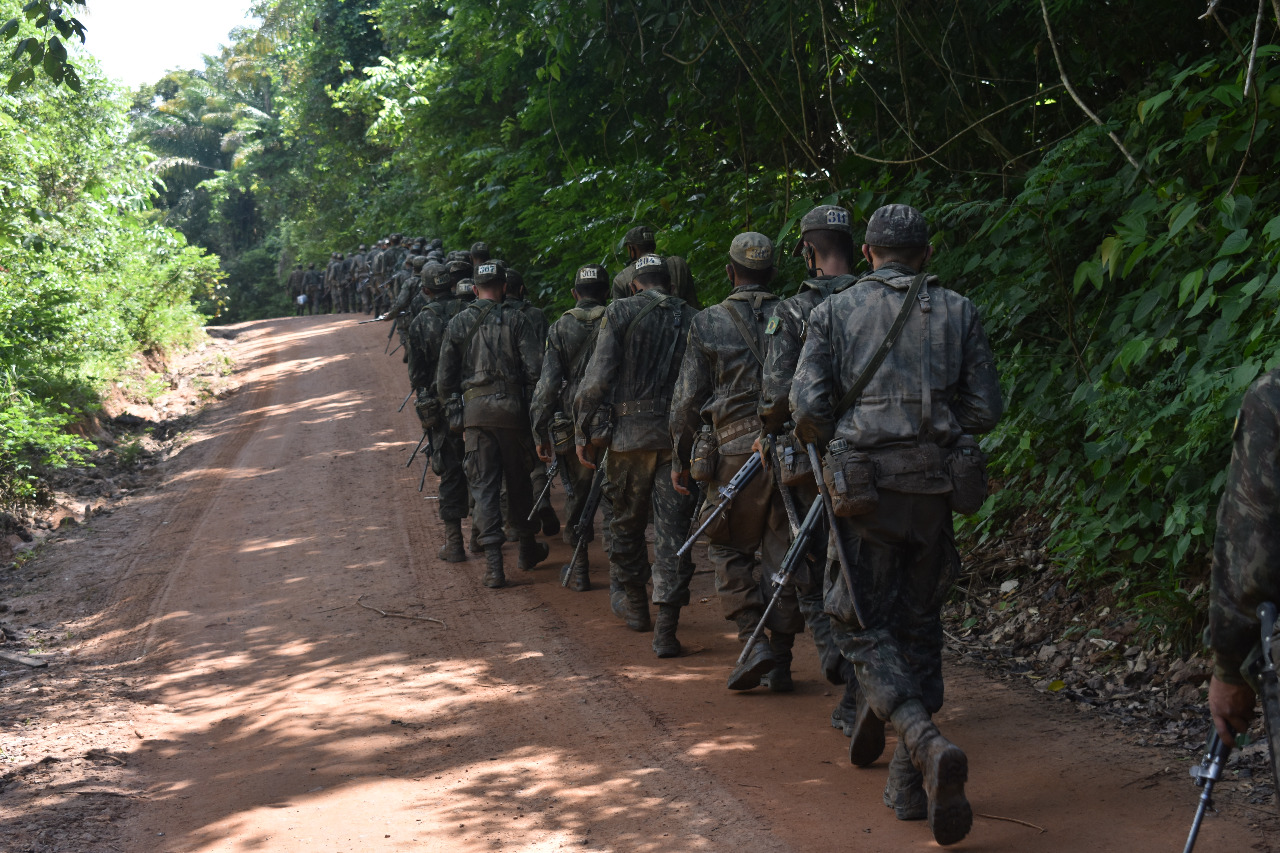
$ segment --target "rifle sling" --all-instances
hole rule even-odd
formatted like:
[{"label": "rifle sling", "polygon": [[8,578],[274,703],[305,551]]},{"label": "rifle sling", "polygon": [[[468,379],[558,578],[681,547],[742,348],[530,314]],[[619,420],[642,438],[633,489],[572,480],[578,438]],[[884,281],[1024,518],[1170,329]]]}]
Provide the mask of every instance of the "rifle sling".
[{"label": "rifle sling", "polygon": [[885,359],[904,327],[913,304],[926,278],[926,273],[921,272],[913,279],[899,312],[884,341],[848,391],[844,394],[837,405],[832,418],[833,423],[838,421],[856,401],[862,391],[872,378]]}]

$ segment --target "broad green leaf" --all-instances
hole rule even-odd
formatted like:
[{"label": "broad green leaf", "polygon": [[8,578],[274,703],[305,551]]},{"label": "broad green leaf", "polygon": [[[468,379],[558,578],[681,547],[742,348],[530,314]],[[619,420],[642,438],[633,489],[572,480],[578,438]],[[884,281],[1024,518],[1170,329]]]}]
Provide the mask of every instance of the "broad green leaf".
[{"label": "broad green leaf", "polygon": [[1170,222],[1169,231],[1171,235],[1176,235],[1194,219],[1199,210],[1198,204],[1193,200],[1188,200],[1175,208],[1174,214]]}]

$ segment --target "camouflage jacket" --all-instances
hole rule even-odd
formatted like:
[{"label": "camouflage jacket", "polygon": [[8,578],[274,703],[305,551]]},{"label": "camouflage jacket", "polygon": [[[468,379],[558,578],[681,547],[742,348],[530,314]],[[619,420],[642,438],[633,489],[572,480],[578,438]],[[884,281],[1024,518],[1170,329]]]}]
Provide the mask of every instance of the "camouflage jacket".
[{"label": "camouflage jacket", "polygon": [[789,398],[792,382],[803,344],[810,315],[815,307],[834,293],[841,292],[857,280],[853,275],[827,276],[804,280],[797,294],[785,300],[777,307],[773,321],[766,325],[767,350],[763,372],[759,410],[764,432],[774,435],[780,434],[791,417]]},{"label": "camouflage jacket", "polygon": [[441,344],[448,324],[466,305],[449,291],[435,297],[416,315],[409,328],[408,335],[409,348],[408,365],[410,381],[415,389],[426,389],[429,395],[435,396],[437,373]]},{"label": "camouflage jacket", "polygon": [[[922,289],[898,340],[857,399],[835,423],[835,407],[880,347],[900,310],[914,275],[906,266],[890,263],[814,308],[789,398],[799,439],[823,445],[836,435],[856,448],[867,449],[924,442],[949,447],[960,435],[985,433],[995,426],[1004,410],[993,355],[973,302],[939,285],[932,275]],[[925,316],[929,330],[926,358]],[[928,400],[928,422],[923,410]]]},{"label": "camouflage jacket", "polygon": [[291,296],[295,296],[305,291],[304,283],[305,277],[305,272],[300,269],[295,269],[290,272],[286,286],[288,291]]},{"label": "camouflage jacket", "polygon": [[545,343],[549,325],[542,310],[531,304],[527,300],[508,297],[504,300],[504,304],[521,311],[529,321],[538,337],[545,347]]},{"label": "camouflage jacket", "polygon": [[[393,302],[386,313],[390,316],[396,318],[397,327],[406,330],[412,317],[407,314],[411,301],[419,290],[417,277],[402,267],[391,279],[389,285],[390,291],[393,296]],[[406,312],[406,316],[399,316],[402,311]]]},{"label": "camouflage jacket", "polygon": [[334,260],[327,267],[324,276],[324,286],[326,291],[333,292],[338,286],[341,280],[342,268],[342,262]]},{"label": "camouflage jacket", "polygon": [[583,375],[574,407],[578,444],[586,444],[589,436],[587,423],[600,405],[611,405],[615,421],[611,447],[620,452],[666,449],[670,447],[668,413],[691,322],[697,312],[677,297],[652,289],[610,304],[601,323],[595,349]]},{"label": "camouflage jacket", "polygon": [[563,412],[576,421],[573,405],[581,379],[595,346],[595,335],[605,312],[605,307],[595,300],[581,299],[576,306],[563,314],[548,330],[541,374],[534,392],[531,413],[533,431],[540,441],[545,439],[551,419],[556,412]]},{"label": "camouflage jacket", "polygon": [[468,427],[510,428],[527,430],[529,425],[528,401],[539,375],[541,363],[541,345],[523,313],[486,299],[477,299],[452,318],[446,328],[441,345],[437,370],[437,392],[442,401],[459,392],[464,400],[464,425]]},{"label": "camouflage jacket", "polygon": [[[698,311],[702,307],[697,295],[689,267],[683,258],[678,256],[667,256],[664,260],[671,279],[670,292]],[[631,285],[635,275],[634,264],[629,263],[614,277],[612,289],[612,299],[616,301],[629,297],[631,293]]]},{"label": "camouflage jacket", "polygon": [[746,453],[761,429],[757,412],[764,360],[765,330],[780,303],[778,297],[763,286],[750,285],[737,288],[724,301],[701,312],[693,321],[672,403],[669,423],[674,454],[673,467],[680,471],[687,467],[695,437],[704,423],[716,430],[722,454]]},{"label": "camouflage jacket", "polygon": [[317,293],[323,288],[323,281],[322,274],[317,270],[307,270],[303,280],[303,286],[308,293]]},{"label": "camouflage jacket", "polygon": [[1241,665],[1259,639],[1259,622],[1256,615],[1257,606],[1267,600],[1280,605],[1280,368],[1257,379],[1244,396],[1234,432],[1232,454],[1223,495],[1218,510],[1212,569],[1208,635],[1215,660],[1215,674],[1222,682],[1242,684]]}]

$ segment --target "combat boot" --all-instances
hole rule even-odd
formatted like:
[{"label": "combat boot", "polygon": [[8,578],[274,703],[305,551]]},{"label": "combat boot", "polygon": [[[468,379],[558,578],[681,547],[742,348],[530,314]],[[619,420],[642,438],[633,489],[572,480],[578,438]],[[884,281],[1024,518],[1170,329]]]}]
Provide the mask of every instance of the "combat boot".
[{"label": "combat boot", "polygon": [[445,520],[446,541],[439,550],[438,554],[439,558],[447,562],[455,563],[465,561],[466,557],[461,530],[461,520]]},{"label": "combat boot", "polygon": [[763,676],[774,668],[775,661],[768,642],[761,638],[752,646],[746,659],[731,672],[727,685],[729,689],[739,691],[752,689],[760,684]]},{"label": "combat boot", "polygon": [[471,525],[468,549],[474,554],[481,554],[485,552],[485,548],[479,541],[480,532],[478,527],[473,520]]},{"label": "combat boot", "polygon": [[855,726],[858,688],[856,680],[851,677],[845,682],[845,689],[840,701],[833,710],[831,716],[831,727],[841,731],[847,737],[851,737]]},{"label": "combat boot", "polygon": [[541,523],[542,533],[547,536],[553,536],[561,532],[561,523],[553,508],[549,505],[542,508],[537,515]]},{"label": "combat boot", "polygon": [[570,589],[581,592],[592,590],[589,574],[589,564],[586,549],[575,551],[571,564],[565,567],[565,571],[570,574]]},{"label": "combat boot", "polygon": [[762,677],[761,682],[772,692],[785,693],[794,691],[794,684],[791,672],[792,650],[796,635],[771,631],[769,641],[770,650],[774,658],[774,664],[772,669]]},{"label": "combat boot", "polygon": [[483,579],[484,586],[493,589],[505,587],[506,582],[503,564],[502,543],[495,543],[485,548],[486,562],[486,572]]},{"label": "combat boot", "polygon": [[652,624],[647,592],[644,586],[637,587],[625,587],[626,617],[626,626],[635,632],[646,632],[652,629]]},{"label": "combat boot", "polygon": [[904,742],[900,740],[890,762],[888,778],[883,797],[884,806],[894,809],[897,819],[903,821],[915,821],[927,819],[928,813],[928,799],[924,791],[922,774],[914,766]]},{"label": "combat boot", "polygon": [[626,619],[627,612],[626,603],[627,602],[625,589],[620,582],[611,577],[610,582],[610,604],[612,612],[620,619]]},{"label": "combat boot", "polygon": [[924,793],[928,799],[927,816],[932,835],[939,845],[950,845],[964,839],[972,825],[972,811],[964,793],[964,785],[967,780],[967,758],[962,750],[942,736],[919,700],[912,698],[895,709],[891,717],[900,739],[906,746],[912,763],[922,775]]},{"label": "combat boot", "polygon": [[549,546],[536,540],[533,535],[521,536],[518,559],[518,568],[523,571],[531,571],[549,555]]},{"label": "combat boot", "polygon": [[682,647],[676,635],[681,607],[661,603],[654,629],[652,648],[658,658],[669,658],[678,656],[682,652]]},{"label": "combat boot", "polygon": [[882,755],[886,746],[885,735],[885,722],[878,717],[871,708],[863,691],[858,691],[856,695],[856,705],[849,749],[849,759],[852,764],[861,767],[866,767],[875,763]]}]

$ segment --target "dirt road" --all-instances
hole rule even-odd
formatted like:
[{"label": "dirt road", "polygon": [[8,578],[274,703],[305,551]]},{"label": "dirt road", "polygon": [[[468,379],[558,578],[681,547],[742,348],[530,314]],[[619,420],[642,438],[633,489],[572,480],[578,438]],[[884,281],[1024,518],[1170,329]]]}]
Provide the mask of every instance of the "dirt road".
[{"label": "dirt road", "polygon": [[[512,575],[514,586],[497,592],[480,587],[481,560],[451,565],[434,558],[441,535],[429,476],[424,500],[405,462],[418,434],[412,414],[394,412],[407,389],[403,364],[382,354],[386,326],[355,326],[353,318],[314,317],[247,324],[238,331],[242,390],[214,410],[178,460],[167,487],[59,548],[66,565],[90,563],[102,579],[101,608],[84,614],[76,659],[130,685],[113,719],[78,724],[117,727],[130,745],[111,779],[134,799],[105,817],[119,828],[110,848],[129,851],[734,851],[900,851],[933,847],[925,824],[897,822],[880,801],[885,763],[861,771],[847,764],[845,739],[827,725],[836,692],[819,677],[811,643],[798,642],[796,694],[732,694],[723,685],[738,647],[714,600],[710,575],[701,570],[680,632],[689,654],[663,662],[609,613],[603,558],[591,554],[598,590],[579,595],[558,587],[555,569],[569,554],[557,536],[546,569]],[[971,755],[971,799],[979,818],[961,849],[975,851],[1180,850],[1196,801],[1183,761],[1127,743],[1100,720],[951,661],[943,729]],[[1206,820],[1200,850],[1269,850],[1260,831],[1226,815]],[[21,828],[23,817],[0,813],[0,827]],[[78,725],[73,714],[61,722],[73,740]]]}]

